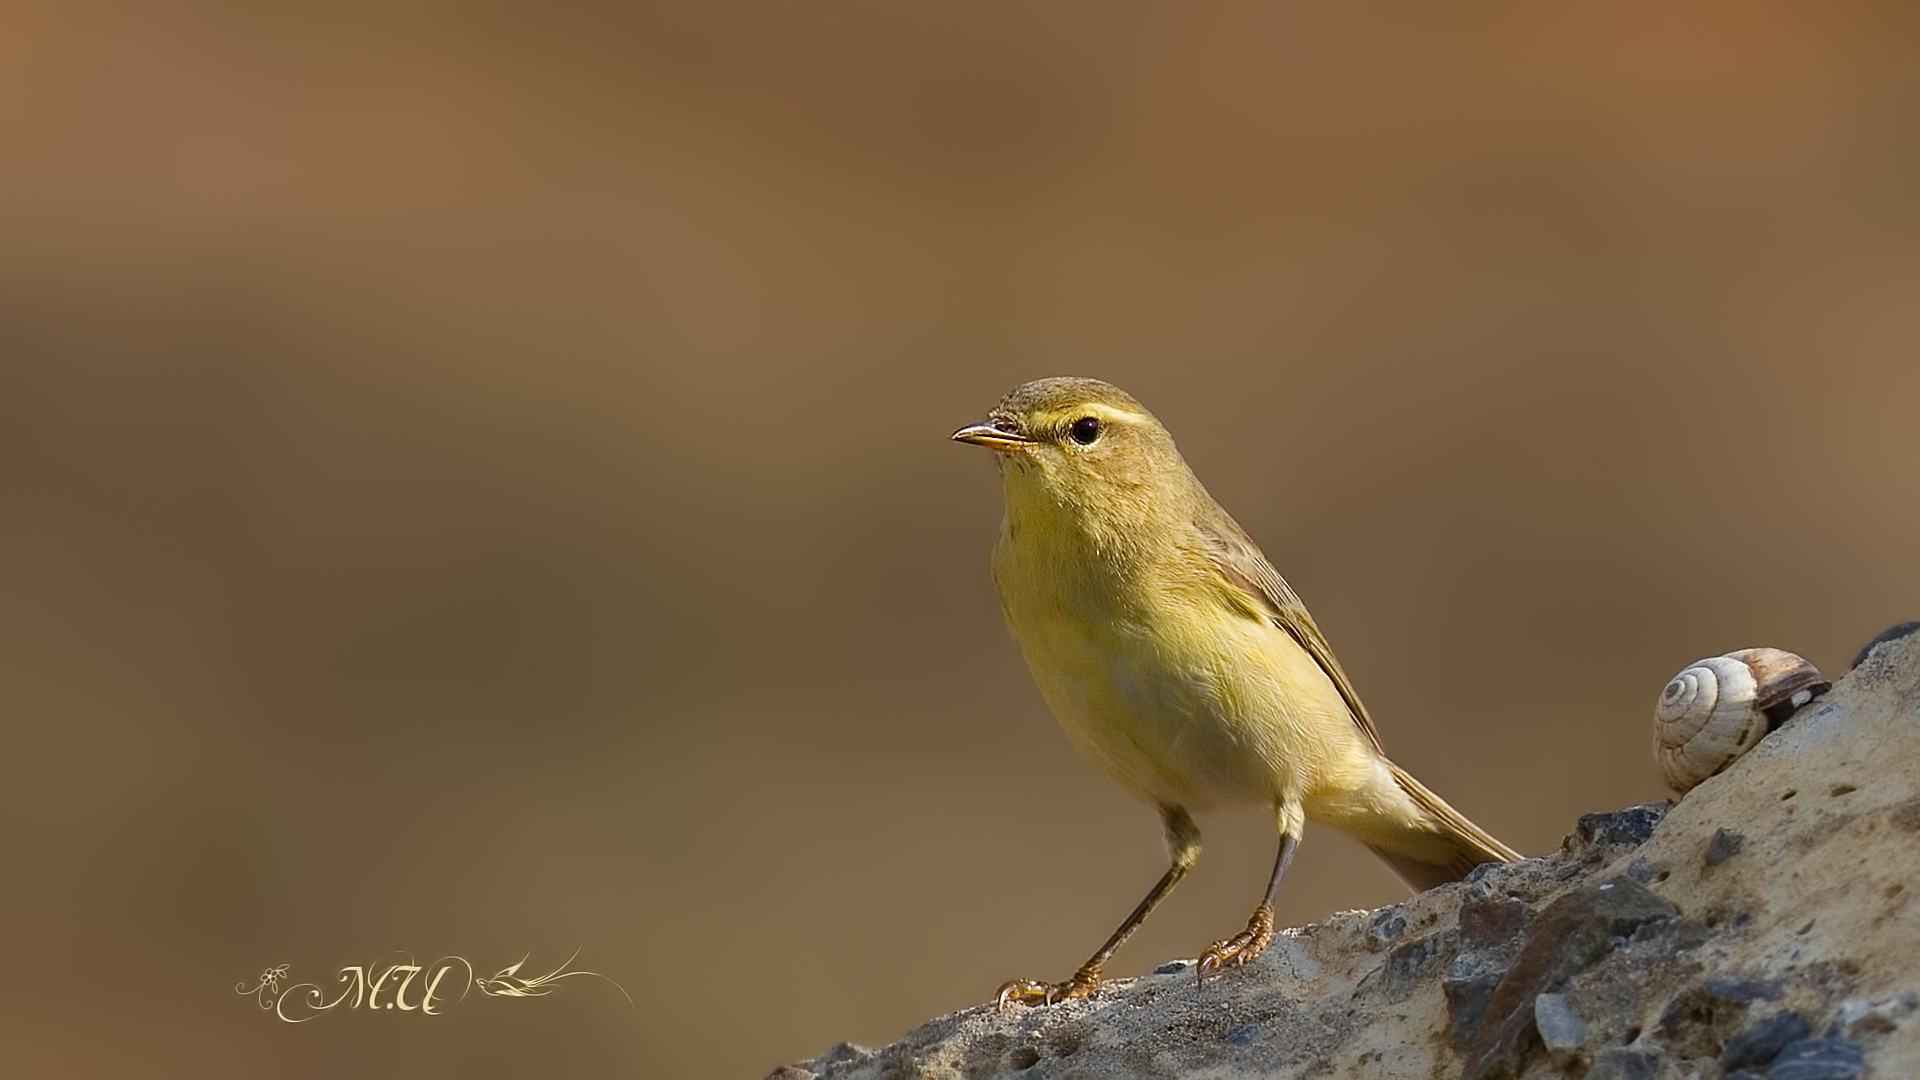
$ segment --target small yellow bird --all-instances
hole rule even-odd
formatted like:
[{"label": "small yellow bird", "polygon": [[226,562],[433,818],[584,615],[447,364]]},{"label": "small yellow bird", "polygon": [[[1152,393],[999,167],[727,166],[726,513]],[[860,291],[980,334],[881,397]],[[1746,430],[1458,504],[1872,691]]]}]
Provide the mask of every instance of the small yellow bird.
[{"label": "small yellow bird", "polygon": [[1415,891],[1458,880],[1478,864],[1520,858],[1386,758],[1367,712],[1300,599],[1189,470],[1166,429],[1132,397],[1111,384],[1085,378],[1048,378],[1012,390],[982,422],[956,431],[952,439],[994,449],[1001,465],[1007,514],[992,564],[1003,610],[1041,692],[1073,745],[1129,793],[1159,809],[1171,866],[1103,946],[1065,983],[1016,980],[1001,987],[998,1002],[1047,1004],[1088,995],[1098,986],[1107,960],[1193,867],[1201,845],[1192,812],[1242,803],[1267,806],[1276,816],[1281,844],[1266,894],[1243,931],[1213,945],[1200,958],[1199,972],[1252,961],[1274,938],[1273,901],[1307,819],[1332,823],[1360,839]]}]

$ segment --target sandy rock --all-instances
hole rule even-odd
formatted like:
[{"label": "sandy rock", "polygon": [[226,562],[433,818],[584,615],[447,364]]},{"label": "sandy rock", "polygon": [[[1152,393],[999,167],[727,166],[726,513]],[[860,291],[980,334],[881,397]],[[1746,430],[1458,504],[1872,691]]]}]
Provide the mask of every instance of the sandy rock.
[{"label": "sandy rock", "polygon": [[[931,1021],[889,1046],[870,1050],[845,1044],[775,1075],[803,1079],[1188,1076],[1213,1078],[1290,1077],[1648,1080],[1850,1080],[1861,1077],[1920,1077],[1920,883],[1909,883],[1920,865],[1920,633],[1877,642],[1833,691],[1671,809],[1660,803],[1584,818],[1556,855],[1477,870],[1469,879],[1373,912],[1345,912],[1319,924],[1283,932],[1259,961],[1196,986],[1190,961],[1105,987],[1091,998],[1041,1009],[980,1006]],[[1620,738],[1642,737],[1639,718],[1623,719]]]}]

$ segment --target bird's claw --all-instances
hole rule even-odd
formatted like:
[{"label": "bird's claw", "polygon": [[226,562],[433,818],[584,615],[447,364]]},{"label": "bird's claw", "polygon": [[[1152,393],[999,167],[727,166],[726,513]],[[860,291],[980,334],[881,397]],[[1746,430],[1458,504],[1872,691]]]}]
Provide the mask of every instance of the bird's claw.
[{"label": "bird's claw", "polygon": [[996,997],[997,1010],[1005,1011],[1014,1004],[1038,1006],[1047,1005],[1089,996],[1100,986],[1102,977],[1099,967],[1083,968],[1065,982],[1049,984],[1025,979],[1012,980],[1000,987]]},{"label": "bird's claw", "polygon": [[1271,943],[1274,937],[1274,916],[1270,905],[1262,903],[1252,915],[1245,930],[1208,948],[1201,956],[1196,965],[1196,983],[1203,983],[1205,974],[1211,970],[1218,970],[1228,965],[1239,966],[1250,962],[1259,956]]}]

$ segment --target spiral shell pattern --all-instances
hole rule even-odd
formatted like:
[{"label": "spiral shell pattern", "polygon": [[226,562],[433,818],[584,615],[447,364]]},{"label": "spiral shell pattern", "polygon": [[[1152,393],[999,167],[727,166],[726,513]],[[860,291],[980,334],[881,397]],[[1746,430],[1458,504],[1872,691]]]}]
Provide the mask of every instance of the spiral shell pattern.
[{"label": "spiral shell pattern", "polygon": [[1654,753],[1665,780],[1674,791],[1683,793],[1732,764],[1801,707],[1831,687],[1816,667],[1797,655],[1777,649],[1755,648],[1703,659],[1687,667],[1667,684],[1655,708]]}]

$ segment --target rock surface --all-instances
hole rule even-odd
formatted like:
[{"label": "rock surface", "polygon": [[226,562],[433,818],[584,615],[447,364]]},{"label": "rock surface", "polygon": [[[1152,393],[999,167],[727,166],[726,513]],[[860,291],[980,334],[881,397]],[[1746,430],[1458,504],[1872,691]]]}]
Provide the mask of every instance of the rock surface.
[{"label": "rock surface", "polygon": [[1284,932],[1256,964],[1212,978],[1197,991],[1190,962],[1106,987],[1089,999],[1040,1009],[981,1006],[931,1021],[884,1049],[843,1046],[773,1074],[787,1079],[1189,1076],[1643,1080],[1839,1080],[1920,1077],[1920,882],[1908,882],[1920,868],[1920,633],[1878,642],[1834,690],[1671,809],[1658,803],[1584,818],[1556,855],[1481,869],[1467,880],[1373,912],[1345,912],[1320,924]]}]

